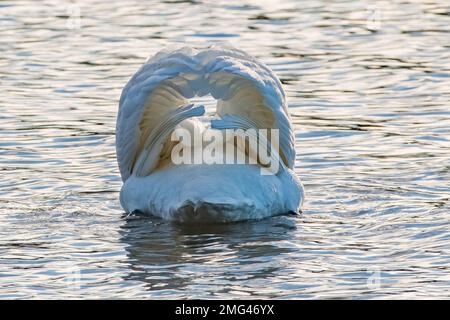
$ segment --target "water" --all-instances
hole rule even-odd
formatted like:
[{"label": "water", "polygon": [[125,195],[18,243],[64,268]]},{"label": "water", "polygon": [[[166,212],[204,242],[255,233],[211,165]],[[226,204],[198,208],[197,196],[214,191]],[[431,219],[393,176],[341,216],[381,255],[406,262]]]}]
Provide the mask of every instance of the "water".
[{"label": "water", "polygon": [[[0,298],[405,298],[450,298],[450,8],[447,1],[249,1],[192,1],[188,2],[95,1],[0,2]],[[296,169],[306,188],[307,196],[301,217],[280,217],[258,222],[191,228],[135,217],[125,219],[117,198],[121,183],[115,157],[114,134],[116,113],[122,86],[147,57],[167,45],[182,43],[203,46],[226,40],[261,59],[276,72],[284,84],[296,130],[298,159]]]}]

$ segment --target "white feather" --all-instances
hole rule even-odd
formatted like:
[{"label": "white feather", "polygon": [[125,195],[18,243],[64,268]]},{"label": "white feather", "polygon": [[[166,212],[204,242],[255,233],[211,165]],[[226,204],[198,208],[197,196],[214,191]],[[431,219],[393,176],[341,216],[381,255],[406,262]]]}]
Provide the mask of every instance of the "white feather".
[{"label": "white feather", "polygon": [[[190,48],[182,48],[172,51],[163,51],[148,60],[129,81],[124,88],[120,99],[116,130],[116,150],[120,171],[124,185],[121,192],[121,203],[126,211],[141,210],[170,220],[203,219],[207,216],[220,220],[237,220],[259,218],[289,211],[298,211],[303,200],[303,187],[292,169],[295,161],[294,135],[283,89],[279,80],[267,66],[240,50],[227,46],[221,45],[198,51]],[[232,128],[278,129],[280,133],[280,151],[274,155],[274,160],[279,161],[282,169],[278,175],[261,177],[258,165],[175,165],[168,163],[158,166],[162,153],[167,152],[167,137],[177,127],[181,126],[192,131],[204,129],[194,117],[200,115],[199,109],[192,106],[180,111],[179,107],[187,105],[190,98],[210,94],[217,100],[216,114],[222,119],[212,122],[212,127],[217,129]],[[224,144],[235,143],[226,140]]]}]

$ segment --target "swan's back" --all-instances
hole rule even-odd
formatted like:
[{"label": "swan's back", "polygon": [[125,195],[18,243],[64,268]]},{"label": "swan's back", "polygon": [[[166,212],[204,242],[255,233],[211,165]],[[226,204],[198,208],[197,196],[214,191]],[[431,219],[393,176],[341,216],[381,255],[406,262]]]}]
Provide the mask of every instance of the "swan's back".
[{"label": "swan's back", "polygon": [[[211,192],[217,199],[222,198],[234,188],[246,189],[235,202],[241,204],[246,203],[252,205],[252,200],[262,202],[251,198],[258,193],[270,198],[270,193],[279,192],[285,187],[281,184],[293,182],[294,193],[293,201],[273,196],[274,200],[265,206],[274,205],[279,208],[268,208],[267,212],[287,209],[285,204],[290,202],[288,210],[296,211],[301,204],[303,191],[300,183],[292,171],[295,159],[294,136],[286,103],[285,95],[280,82],[269,68],[244,52],[231,47],[222,45],[199,51],[189,48],[160,52],[150,59],[137,71],[124,88],[120,100],[116,131],[116,150],[121,176],[124,183],[121,198],[122,204],[127,212],[136,209],[165,217],[176,215],[176,208],[182,206],[184,201],[186,210],[195,212],[195,205],[200,206],[202,211],[216,211],[220,216],[220,208],[234,208],[228,205],[230,201],[215,204],[202,199],[202,191],[198,191],[197,198],[198,203],[194,203],[189,192],[182,191],[187,182],[193,188],[192,181],[197,181],[197,190],[206,190],[204,186],[208,185]],[[248,166],[241,166],[240,169],[217,165],[177,168],[171,166],[168,157],[174,145],[169,138],[175,128],[180,126],[189,119],[203,115],[204,111],[200,106],[189,105],[189,99],[209,94],[217,100],[216,113],[218,119],[210,125],[216,129],[233,128],[276,129],[279,134],[279,146],[277,155],[284,171],[274,177],[265,179],[260,175],[248,174],[253,170]],[[154,189],[164,189],[170,194],[175,192],[179,197],[176,204],[160,192],[156,195]],[[214,188],[214,184],[220,185],[221,181],[227,180],[227,186],[230,190]],[[245,182],[229,176],[238,174],[245,177]],[[202,179],[194,178],[188,173],[200,175]],[[227,175],[227,179],[220,179],[220,174]],[[178,185],[172,184],[167,180],[178,181]],[[292,197],[292,192],[288,192],[284,197]],[[167,211],[165,215],[152,211]],[[268,190],[260,186],[268,183]],[[171,184],[170,191],[164,188]],[[271,185],[277,180],[276,186]],[[242,201],[247,197],[249,201]]]}]

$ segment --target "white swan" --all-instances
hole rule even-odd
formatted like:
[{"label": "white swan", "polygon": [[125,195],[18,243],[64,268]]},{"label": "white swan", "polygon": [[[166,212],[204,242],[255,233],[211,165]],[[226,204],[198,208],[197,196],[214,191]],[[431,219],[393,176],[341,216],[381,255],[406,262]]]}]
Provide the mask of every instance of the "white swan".
[{"label": "white swan", "polygon": [[[281,83],[268,67],[242,51],[229,46],[221,45],[200,51],[188,48],[160,52],[146,62],[127,83],[121,95],[116,129],[116,151],[121,176],[124,183],[120,195],[120,202],[126,212],[139,211],[166,219],[188,222],[217,221],[235,221],[261,218],[289,212],[299,212],[304,196],[303,186],[293,170],[295,158],[294,135]],[[271,159],[279,163],[279,170],[267,175],[261,175],[263,166],[259,160],[257,164],[175,164],[172,158],[176,142],[170,141],[175,128],[183,128],[192,133],[204,134],[206,125],[213,130],[261,128],[279,129],[279,149],[275,147],[268,135],[257,134],[256,138],[266,142],[273,155]],[[210,94],[217,100],[216,119],[211,121],[203,116],[205,108],[189,104],[188,98]],[[227,146],[237,146],[235,138],[217,142]],[[183,140],[185,148],[191,147],[193,151],[204,148],[203,144],[198,147]],[[252,150],[237,147],[231,150],[249,155]],[[225,147],[222,155],[225,157],[229,152]]]}]

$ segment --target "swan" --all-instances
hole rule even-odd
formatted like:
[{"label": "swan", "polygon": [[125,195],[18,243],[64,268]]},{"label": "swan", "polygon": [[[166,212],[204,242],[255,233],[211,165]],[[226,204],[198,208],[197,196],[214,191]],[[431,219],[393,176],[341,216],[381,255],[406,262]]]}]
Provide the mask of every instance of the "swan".
[{"label": "swan", "polygon": [[[243,51],[221,43],[202,50],[186,47],[162,50],[146,61],[131,78],[123,89],[120,99],[116,127],[116,154],[123,185],[120,192],[120,204],[127,213],[140,212],[173,221],[199,223],[208,221],[227,222],[258,219],[300,211],[304,197],[304,189],[300,180],[293,170],[295,158],[294,134],[283,88],[280,81],[268,67]],[[174,161],[174,150],[182,148],[178,155],[188,155],[185,160],[192,159],[192,154],[201,154],[206,150],[205,142],[194,143],[196,135],[201,137],[214,135],[216,139],[210,139],[216,160],[231,159],[232,163],[224,161]],[[210,94],[218,103],[213,115],[206,115],[204,106],[189,103],[189,99]],[[270,166],[258,153],[260,147],[269,151]],[[177,133],[194,134],[194,139],[177,139]],[[236,163],[236,155],[247,156],[251,161]],[[258,148],[245,143],[251,139],[258,140]],[[277,133],[273,137],[267,130]],[[224,135],[231,131],[231,138]],[[222,133],[223,139],[216,138]]]}]

